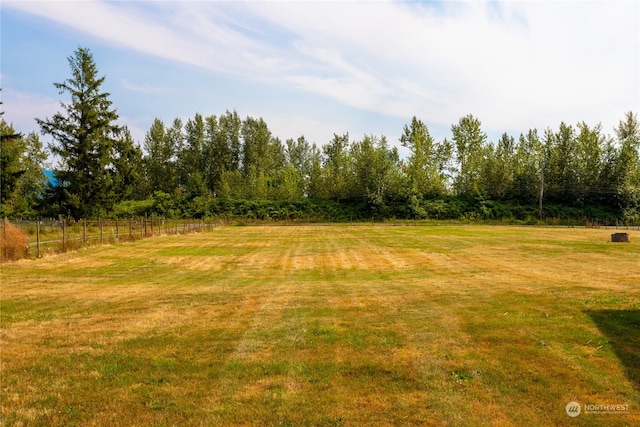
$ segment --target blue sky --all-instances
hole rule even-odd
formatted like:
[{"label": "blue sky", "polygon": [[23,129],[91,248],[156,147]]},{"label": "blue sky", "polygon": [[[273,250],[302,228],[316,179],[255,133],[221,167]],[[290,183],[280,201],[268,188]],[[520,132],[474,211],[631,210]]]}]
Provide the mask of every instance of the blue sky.
[{"label": "blue sky", "polygon": [[242,116],[264,117],[273,134],[284,140],[302,135],[322,146],[335,134],[349,133],[353,141],[366,134],[384,135],[396,146],[403,127],[414,115],[426,123],[436,139],[450,138],[450,126],[469,113],[480,119],[491,141],[496,141],[504,131],[515,137],[529,129],[557,129],[559,122],[600,124],[609,135],[627,110],[640,112],[640,6],[638,1],[510,1],[506,2],[460,1],[438,2],[340,1],[20,1],[2,0],[1,5],[1,81],[4,116],[20,132],[39,131],[34,118],[52,117],[66,99],[52,85],[71,77],[67,59],[79,45],[91,49],[101,74],[107,76],[103,89],[109,93],[122,123],[128,125],[139,144],[156,116],[169,125],[176,116],[186,120],[195,114],[216,115],[235,109]]}]

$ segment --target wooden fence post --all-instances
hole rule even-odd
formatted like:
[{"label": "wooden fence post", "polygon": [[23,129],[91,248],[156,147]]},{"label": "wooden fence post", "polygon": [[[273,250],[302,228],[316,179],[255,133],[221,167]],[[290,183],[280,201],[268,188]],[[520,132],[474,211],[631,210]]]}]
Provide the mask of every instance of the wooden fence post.
[{"label": "wooden fence post", "polygon": [[4,244],[2,248],[2,253],[0,257],[0,261],[7,259],[8,243],[6,237],[6,222],[9,220],[5,217],[0,223],[1,232],[3,237]]},{"label": "wooden fence post", "polygon": [[86,244],[87,242],[87,228],[86,219],[83,219],[83,243]]},{"label": "wooden fence post", "polygon": [[100,241],[100,245],[104,244],[103,243],[103,222],[101,216],[99,219],[99,225]]},{"label": "wooden fence post", "polygon": [[36,223],[36,254],[37,258],[40,258],[40,220],[37,220]]},{"label": "wooden fence post", "polygon": [[62,222],[62,251],[63,253],[66,252],[66,222],[64,219]]},{"label": "wooden fence post", "polygon": [[2,253],[0,256],[0,261],[7,259],[8,255],[7,253],[8,251],[8,243],[6,237],[6,222],[9,220],[5,217],[4,219],[0,221],[0,225],[1,231],[3,237],[4,244],[2,248]]}]

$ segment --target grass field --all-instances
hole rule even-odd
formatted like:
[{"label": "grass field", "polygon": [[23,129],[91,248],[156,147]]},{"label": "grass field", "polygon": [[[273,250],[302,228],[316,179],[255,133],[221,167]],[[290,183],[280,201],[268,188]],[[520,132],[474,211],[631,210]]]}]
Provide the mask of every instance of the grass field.
[{"label": "grass field", "polygon": [[[1,273],[1,396],[3,425],[132,425],[149,426],[192,425],[532,425],[640,425],[640,235],[633,231],[631,244],[610,244],[608,230],[473,226],[332,226],[227,227],[200,234],[162,237],[3,265]],[[581,404],[582,414],[569,418],[564,407],[572,400]]]}]

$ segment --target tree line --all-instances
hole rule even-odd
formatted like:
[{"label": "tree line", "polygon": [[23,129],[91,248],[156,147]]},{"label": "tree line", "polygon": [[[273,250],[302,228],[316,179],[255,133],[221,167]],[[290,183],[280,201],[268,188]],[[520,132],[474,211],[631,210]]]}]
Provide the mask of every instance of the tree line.
[{"label": "tree line", "polygon": [[333,218],[455,218],[464,215],[486,218],[519,215],[555,214],[560,210],[612,217],[628,221],[640,221],[640,125],[634,112],[625,113],[611,137],[598,125],[560,123],[558,129],[530,130],[516,138],[504,133],[498,141],[490,142],[479,119],[469,114],[451,126],[451,137],[438,141],[432,137],[426,124],[415,116],[404,127],[399,142],[408,151],[405,159],[384,136],[368,135],[352,140],[349,134],[335,134],[330,141],[320,146],[302,136],[284,141],[273,135],[263,118],[241,117],[234,111],[208,116],[196,114],[184,122],[178,118],[167,124],[156,118],[139,147],[126,127],[115,124],[118,118],[107,93],[100,90],[105,77],[100,77],[90,50],[81,47],[69,59],[72,77],[54,86],[71,98],[53,118],[37,119],[42,134],[53,138],[48,150],[59,159],[50,181],[42,172],[48,155],[37,134],[21,135],[0,118],[2,141],[2,216],[56,216],[61,213],[77,219],[150,213],[171,216],[249,215],[266,216],[317,216]]}]

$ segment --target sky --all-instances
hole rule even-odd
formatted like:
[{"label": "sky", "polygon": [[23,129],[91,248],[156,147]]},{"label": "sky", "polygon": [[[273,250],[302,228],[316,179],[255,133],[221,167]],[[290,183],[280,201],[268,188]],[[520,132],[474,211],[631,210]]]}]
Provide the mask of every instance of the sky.
[{"label": "sky", "polygon": [[135,140],[141,145],[155,117],[170,125],[174,118],[189,119],[197,113],[208,116],[236,110],[241,117],[263,117],[273,134],[283,140],[303,136],[322,147],[336,134],[349,133],[352,142],[368,135],[386,136],[390,144],[398,146],[403,127],[415,116],[424,122],[437,140],[451,137],[451,126],[470,113],[479,120],[490,141],[496,142],[504,132],[516,138],[530,129],[558,129],[560,123],[602,125],[604,133],[614,136],[614,129],[627,111],[640,112],[640,2],[634,1],[300,1],[0,1],[0,96],[5,119],[21,132],[40,131],[35,119],[52,117],[69,98],[53,86],[71,77],[68,59],[79,46],[89,48],[100,73],[107,78],[103,85],[120,117],[119,122],[129,127]]}]

